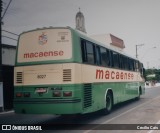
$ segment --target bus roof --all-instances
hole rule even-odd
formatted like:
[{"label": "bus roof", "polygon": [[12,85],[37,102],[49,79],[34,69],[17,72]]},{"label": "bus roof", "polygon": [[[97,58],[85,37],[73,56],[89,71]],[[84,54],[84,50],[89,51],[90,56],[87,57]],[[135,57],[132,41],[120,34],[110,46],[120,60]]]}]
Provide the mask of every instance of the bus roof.
[{"label": "bus roof", "polygon": [[68,26],[66,27],[55,27],[49,26],[51,27],[47,27],[39,28],[27,31],[22,32],[20,35],[30,32],[37,31],[37,30],[52,29],[69,29],[74,32],[80,37],[87,40],[99,45],[106,48],[116,52],[123,55],[133,59],[139,61],[138,59],[129,55],[123,51],[118,50],[113,48],[113,47],[108,46],[110,45],[106,45],[92,38],[85,33],[82,32],[78,30],[72,28]]}]

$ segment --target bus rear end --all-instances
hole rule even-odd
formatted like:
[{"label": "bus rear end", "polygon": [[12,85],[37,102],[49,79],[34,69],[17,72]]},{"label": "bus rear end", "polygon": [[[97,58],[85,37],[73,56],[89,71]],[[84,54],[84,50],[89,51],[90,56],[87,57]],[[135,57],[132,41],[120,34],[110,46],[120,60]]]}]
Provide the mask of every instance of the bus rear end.
[{"label": "bus rear end", "polygon": [[[14,107],[15,113],[38,114],[76,114],[82,112],[82,93],[81,91],[82,85],[80,84],[81,80],[80,75],[81,75],[80,71],[75,71],[81,69],[81,66],[73,62],[73,54],[72,50],[73,44],[72,33],[70,29],[66,28],[53,28],[49,29],[41,29],[24,33],[20,35],[17,51],[16,66],[14,70]],[[80,76],[74,76],[78,74]]]}]

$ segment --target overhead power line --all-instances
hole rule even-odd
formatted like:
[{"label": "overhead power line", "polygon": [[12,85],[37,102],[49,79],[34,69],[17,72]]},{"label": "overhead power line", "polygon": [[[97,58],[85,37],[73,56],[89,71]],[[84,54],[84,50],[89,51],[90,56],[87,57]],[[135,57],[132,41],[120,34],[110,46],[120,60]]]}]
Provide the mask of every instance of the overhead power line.
[{"label": "overhead power line", "polygon": [[2,37],[3,37],[16,41],[18,40],[7,36],[2,35]]},{"label": "overhead power line", "polygon": [[9,33],[13,35],[20,36],[18,34],[5,30],[1,30],[8,33]]}]

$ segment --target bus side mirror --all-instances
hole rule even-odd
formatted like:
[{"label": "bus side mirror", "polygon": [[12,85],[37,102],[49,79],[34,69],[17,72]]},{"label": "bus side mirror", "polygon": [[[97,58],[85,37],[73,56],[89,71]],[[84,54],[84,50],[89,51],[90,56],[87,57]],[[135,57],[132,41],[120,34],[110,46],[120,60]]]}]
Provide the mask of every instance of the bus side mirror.
[{"label": "bus side mirror", "polygon": [[145,75],[145,69],[143,68],[142,67],[143,71],[143,78]]},{"label": "bus side mirror", "polygon": [[140,68],[141,77],[142,75],[144,78],[145,70],[142,66],[142,68]]}]

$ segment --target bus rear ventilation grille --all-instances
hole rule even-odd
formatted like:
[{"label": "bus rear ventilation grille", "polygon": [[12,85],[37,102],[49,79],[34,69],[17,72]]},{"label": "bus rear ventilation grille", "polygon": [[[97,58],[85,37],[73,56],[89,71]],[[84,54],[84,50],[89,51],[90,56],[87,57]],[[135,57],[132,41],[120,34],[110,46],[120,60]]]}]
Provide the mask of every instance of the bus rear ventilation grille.
[{"label": "bus rear ventilation grille", "polygon": [[16,75],[16,83],[20,84],[21,83],[23,82],[23,73],[21,72],[17,72]]},{"label": "bus rear ventilation grille", "polygon": [[86,108],[92,106],[92,88],[91,84],[84,84],[84,108]]},{"label": "bus rear ventilation grille", "polygon": [[63,69],[63,81],[66,82],[70,82],[71,80],[71,69]]}]

